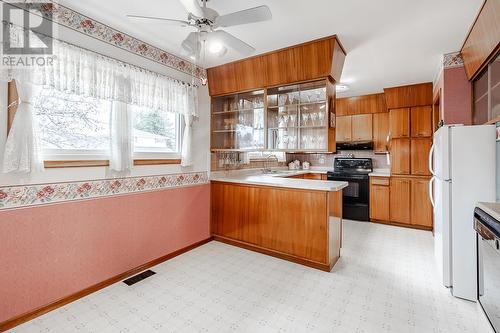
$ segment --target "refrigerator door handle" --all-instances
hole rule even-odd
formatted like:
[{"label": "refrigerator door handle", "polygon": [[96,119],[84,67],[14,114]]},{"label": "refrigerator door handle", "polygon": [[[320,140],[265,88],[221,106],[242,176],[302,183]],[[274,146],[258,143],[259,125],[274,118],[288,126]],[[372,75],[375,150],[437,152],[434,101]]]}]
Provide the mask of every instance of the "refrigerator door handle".
[{"label": "refrigerator door handle", "polygon": [[429,182],[429,198],[433,207],[435,207],[435,203],[433,191],[433,183],[435,182],[436,178],[434,177],[433,176]]},{"label": "refrigerator door handle", "polygon": [[433,158],[434,154],[435,146],[433,143],[429,151],[429,161],[428,159],[429,166],[429,170],[432,175],[435,176],[435,172],[433,168]]}]

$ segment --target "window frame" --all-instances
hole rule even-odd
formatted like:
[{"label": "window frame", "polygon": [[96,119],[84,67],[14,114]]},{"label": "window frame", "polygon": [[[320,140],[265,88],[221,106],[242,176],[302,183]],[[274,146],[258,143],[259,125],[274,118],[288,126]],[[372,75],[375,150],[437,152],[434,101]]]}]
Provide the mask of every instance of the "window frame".
[{"label": "window frame", "polygon": [[[63,150],[51,149],[53,150],[44,149],[44,164],[45,168],[87,167],[96,167],[109,166],[109,158],[106,150]],[[178,133],[177,142],[177,152],[173,153],[155,152],[142,152],[139,154],[134,151],[133,160],[135,166],[158,165],[181,164],[181,151],[184,128],[184,123],[182,115],[176,113],[176,133]],[[7,135],[9,134],[13,120],[17,111],[17,105],[18,95],[15,80],[11,80],[7,86]]]},{"label": "window frame", "polygon": [[184,131],[184,117],[180,114],[176,113],[175,129],[176,135],[176,152],[152,151],[136,151],[134,146],[133,159],[142,161],[147,160],[155,161],[168,160],[180,160],[181,156],[182,143]]}]

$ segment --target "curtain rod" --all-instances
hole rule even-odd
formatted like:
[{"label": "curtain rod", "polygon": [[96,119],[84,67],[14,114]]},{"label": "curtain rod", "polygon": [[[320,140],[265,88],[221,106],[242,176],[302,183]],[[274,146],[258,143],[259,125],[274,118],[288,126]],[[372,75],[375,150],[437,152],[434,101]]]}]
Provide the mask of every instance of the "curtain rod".
[{"label": "curtain rod", "polygon": [[[195,84],[190,83],[156,72],[143,67],[126,62],[111,56],[106,55],[96,51],[83,47],[79,46],[57,38],[40,33],[38,33],[39,37],[40,35],[44,38],[51,39],[70,46],[73,47],[78,48],[97,55],[103,58],[107,58],[112,60],[118,63],[122,66],[127,66],[138,69],[145,72],[151,73],[155,75],[161,76],[178,83],[198,88],[199,86]],[[8,22],[2,19],[2,23],[5,25],[9,25],[26,31],[27,29],[21,26],[13,24],[12,22]],[[131,53],[133,52],[127,51]],[[3,43],[5,42],[1,41]]]}]

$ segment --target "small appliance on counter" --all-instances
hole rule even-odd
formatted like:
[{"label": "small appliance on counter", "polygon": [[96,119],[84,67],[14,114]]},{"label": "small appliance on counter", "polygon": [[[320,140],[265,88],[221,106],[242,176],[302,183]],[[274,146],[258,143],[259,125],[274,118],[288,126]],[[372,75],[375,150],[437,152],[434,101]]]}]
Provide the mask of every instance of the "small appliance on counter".
[{"label": "small appliance on counter", "polygon": [[327,180],[343,181],[347,181],[348,185],[343,191],[343,218],[360,221],[369,221],[369,173],[373,172],[373,164],[371,158],[345,158],[337,157],[334,161],[334,171],[327,172]]},{"label": "small appliance on counter", "polygon": [[478,283],[478,299],[495,332],[500,332],[500,203],[481,203],[474,209],[474,228],[477,234],[477,255],[478,265],[477,269]]},{"label": "small appliance on counter", "polygon": [[302,164],[303,171],[304,170],[309,170],[310,168],[310,163],[308,161],[304,161]]}]

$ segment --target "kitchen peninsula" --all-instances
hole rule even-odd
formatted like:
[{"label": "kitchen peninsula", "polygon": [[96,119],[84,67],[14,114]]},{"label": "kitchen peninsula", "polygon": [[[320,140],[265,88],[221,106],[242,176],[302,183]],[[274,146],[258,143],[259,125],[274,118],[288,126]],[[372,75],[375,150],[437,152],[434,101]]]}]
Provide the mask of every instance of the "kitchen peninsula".
[{"label": "kitchen peninsula", "polygon": [[329,181],[293,178],[299,175],[312,173],[309,171],[280,171],[274,174],[263,174],[261,170],[248,171],[214,172],[211,177],[211,220],[212,234],[216,240],[326,271],[330,271],[339,258],[342,236],[342,189],[347,186],[347,182]]}]

